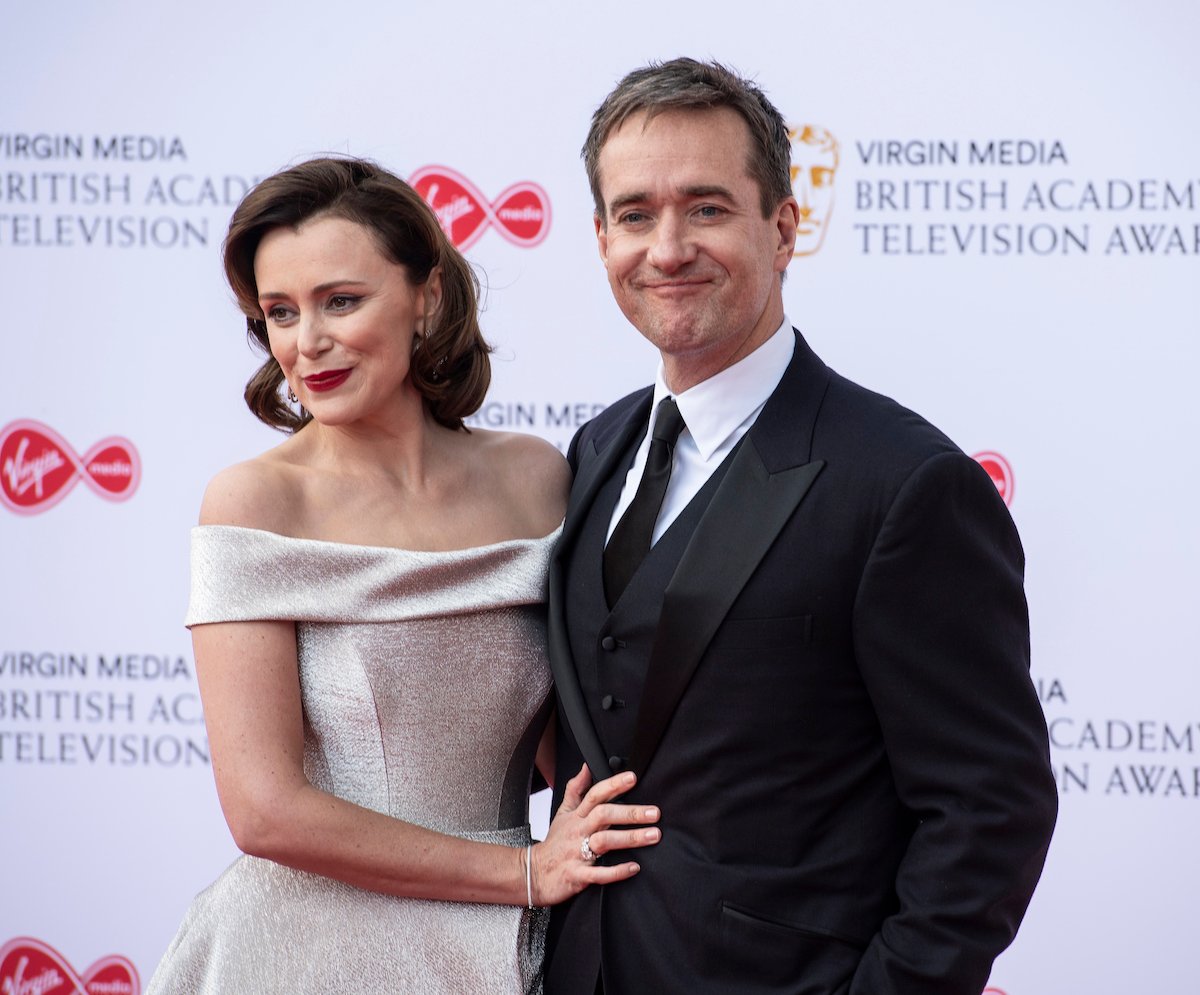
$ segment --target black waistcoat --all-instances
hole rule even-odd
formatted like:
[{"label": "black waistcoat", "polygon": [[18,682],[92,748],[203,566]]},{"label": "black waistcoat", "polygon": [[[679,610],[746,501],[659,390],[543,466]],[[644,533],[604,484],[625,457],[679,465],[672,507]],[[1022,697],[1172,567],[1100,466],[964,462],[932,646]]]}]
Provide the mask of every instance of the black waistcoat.
[{"label": "black waistcoat", "polygon": [[640,439],[633,440],[627,458],[618,463],[627,471],[614,474],[599,490],[565,566],[565,616],[571,652],[593,724],[615,772],[627,766],[646,671],[666,590],[693,533],[731,463],[729,455],[648,553],[616,604],[610,610],[603,588],[602,557],[608,525]]}]

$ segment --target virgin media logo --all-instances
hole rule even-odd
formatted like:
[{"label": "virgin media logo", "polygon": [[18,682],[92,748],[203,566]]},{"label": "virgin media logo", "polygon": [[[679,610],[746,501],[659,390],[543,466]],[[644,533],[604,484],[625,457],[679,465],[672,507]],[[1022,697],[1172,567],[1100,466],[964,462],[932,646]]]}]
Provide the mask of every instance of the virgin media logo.
[{"label": "virgin media logo", "polygon": [[0,431],[0,502],[18,514],[34,514],[47,510],[65,497],[80,479],[98,495],[110,501],[122,501],[131,497],[140,482],[141,464],[137,451],[128,439],[111,437],[98,441],[82,458],[50,427],[36,421],[20,420],[11,423]]},{"label": "virgin media logo", "polygon": [[1012,505],[1014,487],[1014,478],[1012,468],[1006,458],[999,453],[988,451],[974,454],[972,458],[976,460],[990,476],[1000,495],[1007,505]]},{"label": "virgin media logo", "polygon": [[502,236],[514,244],[527,248],[539,244],[548,234],[551,216],[549,199],[543,188],[533,182],[522,182],[509,186],[493,201],[489,202],[467,178],[448,167],[427,166],[414,173],[409,182],[430,205],[447,235],[458,248],[464,251],[472,245],[493,225]]},{"label": "virgin media logo", "polygon": [[90,966],[82,975],[78,974],[56,950],[41,941],[26,937],[17,937],[0,948],[0,995],[140,995],[141,988],[139,976],[134,966],[127,958],[117,955],[106,956]]}]

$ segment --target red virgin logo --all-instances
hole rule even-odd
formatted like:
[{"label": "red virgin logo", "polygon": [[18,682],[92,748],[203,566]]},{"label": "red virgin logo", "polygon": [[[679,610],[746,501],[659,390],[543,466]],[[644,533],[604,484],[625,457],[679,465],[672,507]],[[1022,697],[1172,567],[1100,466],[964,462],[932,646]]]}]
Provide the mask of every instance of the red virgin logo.
[{"label": "red virgin logo", "polygon": [[974,454],[972,458],[976,460],[990,476],[1004,502],[1011,507],[1014,491],[1014,479],[1012,467],[1004,456],[996,452],[986,451]]},{"label": "red virgin logo", "polygon": [[60,502],[80,479],[98,495],[110,501],[122,501],[131,497],[140,482],[141,464],[137,451],[129,440],[114,436],[99,441],[81,457],[49,426],[29,419],[10,423],[0,431],[0,502],[18,514],[37,514]]},{"label": "red virgin logo", "polygon": [[467,178],[452,169],[442,166],[427,166],[414,173],[409,182],[434,210],[445,233],[458,248],[464,251],[473,245],[492,224],[502,236],[514,244],[527,248],[539,244],[548,234],[551,216],[549,199],[543,188],[533,182],[522,182],[509,186],[491,203]]},{"label": "red virgin logo", "polygon": [[17,937],[0,948],[0,995],[141,995],[140,978],[134,966],[127,958],[117,955],[103,957],[87,969],[82,975],[78,974],[56,950],[41,941],[26,937]]}]

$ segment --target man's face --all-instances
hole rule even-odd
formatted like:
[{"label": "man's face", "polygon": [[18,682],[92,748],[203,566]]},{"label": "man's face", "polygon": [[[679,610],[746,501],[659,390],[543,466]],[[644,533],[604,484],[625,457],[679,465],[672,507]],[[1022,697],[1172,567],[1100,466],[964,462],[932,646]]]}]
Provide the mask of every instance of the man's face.
[{"label": "man's face", "polygon": [[780,276],[792,257],[797,210],[795,200],[787,197],[769,217],[763,218],[758,185],[747,172],[750,138],[746,122],[730,108],[666,111],[647,121],[644,112],[634,115],[608,137],[598,156],[598,176],[606,216],[595,218],[599,247],[616,301],[632,324],[661,352],[669,386],[677,393],[713,375],[752,351],[774,332],[783,318]]},{"label": "man's face", "polygon": [[800,219],[795,250],[795,255],[809,255],[819,250],[825,236],[833,204],[836,163],[836,151],[832,145],[806,140],[814,134],[814,129],[806,126],[799,134],[793,134],[791,145],[792,159],[791,174],[793,190],[799,204]]}]

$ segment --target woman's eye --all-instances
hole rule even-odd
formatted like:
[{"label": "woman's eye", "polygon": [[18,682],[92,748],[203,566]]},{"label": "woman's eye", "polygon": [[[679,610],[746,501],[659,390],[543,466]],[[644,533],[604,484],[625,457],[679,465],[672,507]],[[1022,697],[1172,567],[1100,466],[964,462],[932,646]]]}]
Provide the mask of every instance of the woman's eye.
[{"label": "woman's eye", "polygon": [[286,319],[288,314],[285,308],[277,306],[268,309],[266,312],[267,319],[277,323]]},{"label": "woman's eye", "polygon": [[344,310],[353,306],[357,299],[348,295],[335,295],[329,299],[329,306],[334,310]]}]

